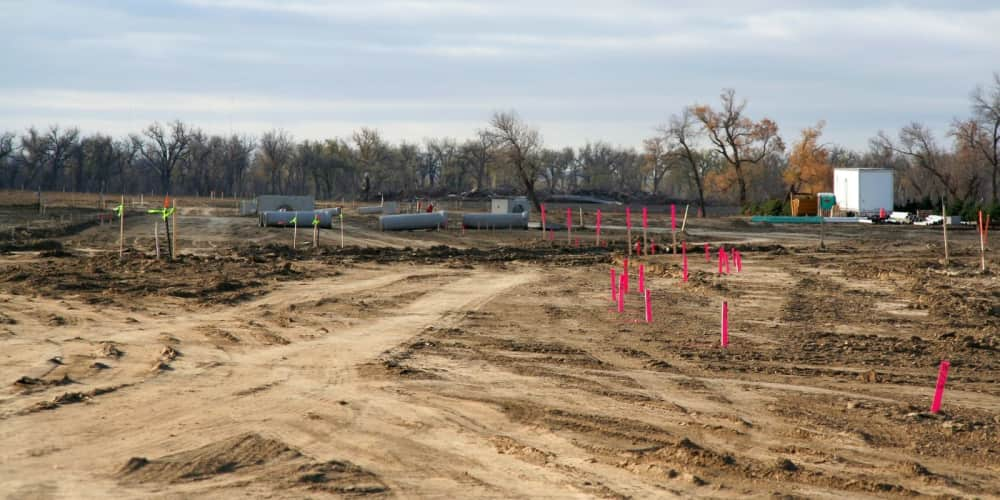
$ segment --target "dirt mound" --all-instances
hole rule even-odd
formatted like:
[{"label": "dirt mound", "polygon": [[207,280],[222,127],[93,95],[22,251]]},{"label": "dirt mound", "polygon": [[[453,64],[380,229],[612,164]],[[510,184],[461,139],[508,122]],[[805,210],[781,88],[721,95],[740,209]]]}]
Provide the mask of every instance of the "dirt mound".
[{"label": "dirt mound", "polygon": [[142,457],[134,457],[128,460],[116,474],[123,484],[176,483],[205,480],[224,474],[235,474],[251,476],[253,480],[272,486],[276,489],[299,487],[311,490],[351,496],[386,494],[390,489],[376,475],[350,462],[333,460],[319,463],[281,441],[264,437],[252,431],[194,449],[177,453],[152,460]]},{"label": "dirt mound", "polygon": [[301,453],[280,441],[265,438],[255,433],[247,433],[201,447],[152,460],[141,457],[133,457],[119,470],[118,475],[124,482],[141,483],[155,482],[162,483],[169,483],[202,479],[215,475],[235,472],[245,468],[277,463],[288,462],[302,457]]}]

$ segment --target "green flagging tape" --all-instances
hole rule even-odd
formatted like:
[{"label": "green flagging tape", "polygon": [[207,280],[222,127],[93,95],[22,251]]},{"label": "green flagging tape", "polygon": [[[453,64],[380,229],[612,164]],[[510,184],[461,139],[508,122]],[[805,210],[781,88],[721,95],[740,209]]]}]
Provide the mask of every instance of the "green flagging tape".
[{"label": "green flagging tape", "polygon": [[124,208],[123,204],[119,204],[113,209],[119,218],[122,217]]},{"label": "green flagging tape", "polygon": [[293,217],[290,221],[291,224],[297,225],[297,216],[298,215],[294,216]]},{"label": "green flagging tape", "polygon": [[174,208],[165,208],[161,209],[151,209],[146,212],[151,214],[155,213],[162,214],[163,221],[165,221],[171,216],[172,216],[175,210]]},{"label": "green flagging tape", "polygon": [[317,216],[314,215],[314,218],[312,222],[312,225],[317,226],[320,224],[320,221]]}]

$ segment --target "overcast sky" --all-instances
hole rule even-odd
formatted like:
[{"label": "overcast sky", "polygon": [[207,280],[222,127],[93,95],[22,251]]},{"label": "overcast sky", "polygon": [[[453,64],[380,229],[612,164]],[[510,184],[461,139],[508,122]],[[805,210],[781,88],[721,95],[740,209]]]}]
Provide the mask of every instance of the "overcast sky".
[{"label": "overcast sky", "polygon": [[92,1],[0,0],[0,131],[57,123],[116,134],[137,131],[154,120],[182,119],[212,132],[242,131],[255,134],[281,127],[300,139],[343,137],[362,125],[378,128],[392,141],[442,137],[466,138],[485,125],[493,110],[515,108],[526,121],[539,127],[548,146],[582,145],[586,140],[605,140],[618,145],[637,146],[672,114],[692,103],[716,104],[721,88],[731,87],[749,101],[749,115],[776,119],[787,142],[794,140],[801,128],[822,119],[827,121],[826,141],[862,149],[880,128],[893,133],[911,120],[930,124],[942,137],[951,119],[968,113],[968,92],[1000,70],[1000,1],[917,2],[748,0],[711,2],[544,0],[403,1],[233,0]]}]

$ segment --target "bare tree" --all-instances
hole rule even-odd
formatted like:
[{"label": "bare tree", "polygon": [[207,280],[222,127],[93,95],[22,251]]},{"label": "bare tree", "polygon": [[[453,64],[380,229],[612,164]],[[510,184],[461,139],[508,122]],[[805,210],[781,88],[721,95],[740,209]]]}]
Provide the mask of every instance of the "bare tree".
[{"label": "bare tree", "polygon": [[527,195],[537,211],[541,212],[541,206],[535,191],[535,184],[540,174],[541,164],[538,157],[542,147],[542,139],[537,129],[530,127],[523,122],[515,111],[495,112],[490,121],[490,128],[489,133],[500,150],[502,157],[514,171],[524,186]]},{"label": "bare tree", "polygon": [[660,131],[663,133],[671,147],[671,155],[688,167],[692,181],[696,190],[701,214],[707,217],[707,210],[705,205],[704,186],[704,174],[707,169],[706,156],[697,151],[694,145],[699,133],[695,116],[691,108],[684,108],[680,115],[672,115],[668,125],[660,127]]},{"label": "bare tree", "polygon": [[660,136],[654,136],[643,141],[643,150],[644,164],[647,177],[651,176],[651,192],[655,194],[659,189],[660,184],[668,171],[671,164],[668,152],[668,141],[666,137]]},{"label": "bare tree", "polygon": [[232,134],[226,141],[224,161],[223,184],[231,193],[236,193],[244,188],[244,178],[251,163],[252,154],[257,145],[255,140],[252,136]]},{"label": "bare tree", "polygon": [[[380,191],[388,176],[385,170],[386,164],[389,158],[389,146],[376,129],[364,127],[352,134],[352,139],[357,150],[357,157],[360,168],[366,174],[370,175],[374,183],[374,188]],[[431,180],[433,186],[433,176]]]},{"label": "bare tree", "polygon": [[739,201],[741,205],[747,202],[747,185],[744,167],[759,163],[770,154],[777,151],[783,151],[784,145],[778,134],[778,125],[766,117],[757,123],[744,115],[746,100],[737,102],[734,89],[725,89],[720,96],[722,107],[717,111],[706,105],[693,106],[692,114],[701,124],[715,150],[720,154],[735,171],[739,187]]},{"label": "bare tree", "polygon": [[875,140],[880,146],[903,156],[909,160],[910,164],[935,179],[953,200],[961,199],[958,183],[954,179],[953,172],[949,169],[944,160],[944,153],[937,144],[930,129],[920,123],[914,122],[900,129],[898,143],[891,140],[885,133],[880,131]]},{"label": "bare tree", "polygon": [[486,131],[482,130],[478,130],[474,138],[467,141],[462,145],[462,153],[466,160],[471,166],[475,180],[474,192],[484,189],[485,177],[488,169],[494,158],[494,146],[493,137]]},{"label": "bare tree", "polygon": [[270,130],[261,137],[256,157],[256,161],[267,174],[268,180],[268,189],[274,193],[282,193],[285,182],[286,172],[293,153],[293,139],[288,133],[282,130]]},{"label": "bare tree", "polygon": [[[25,168],[24,177],[25,181],[30,185],[35,186],[34,181],[43,174],[46,164],[50,147],[50,143],[47,135],[41,133],[34,127],[30,127],[20,138],[20,153],[18,161]],[[41,189],[40,183],[37,187]]]},{"label": "bare tree", "polygon": [[61,131],[58,125],[50,127],[47,138],[49,147],[48,156],[48,174],[44,184],[50,188],[55,188],[60,180],[70,160],[77,152],[79,134],[79,130],[75,128],[71,128]]},{"label": "bare tree", "polygon": [[12,161],[16,150],[14,140],[16,136],[13,132],[5,132],[0,135],[0,175],[4,176],[0,178],[0,186],[7,185],[13,187],[16,180],[17,170],[16,162]]},{"label": "bare tree", "polygon": [[170,193],[172,177],[175,170],[188,153],[190,138],[187,126],[182,121],[176,120],[164,128],[159,122],[155,122],[147,127],[142,133],[145,138],[136,138],[142,146],[139,150],[141,155],[158,174],[160,179],[160,186],[164,193]]},{"label": "bare tree", "polygon": [[986,89],[979,85],[971,94],[972,117],[966,120],[957,121],[953,124],[951,134],[958,142],[960,147],[981,156],[988,164],[990,168],[991,192],[991,199],[994,205],[998,203],[998,182],[1000,182],[1000,73],[994,73],[992,86]]}]

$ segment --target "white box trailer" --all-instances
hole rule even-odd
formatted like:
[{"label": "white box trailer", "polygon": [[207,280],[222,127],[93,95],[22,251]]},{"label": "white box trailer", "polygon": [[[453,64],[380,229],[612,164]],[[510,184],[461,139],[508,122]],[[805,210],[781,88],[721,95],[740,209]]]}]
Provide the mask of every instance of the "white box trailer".
[{"label": "white box trailer", "polygon": [[894,200],[894,174],[892,169],[876,168],[834,168],[834,192],[838,206],[841,212],[854,212],[859,215],[878,214],[883,208],[886,213],[892,212]]}]

